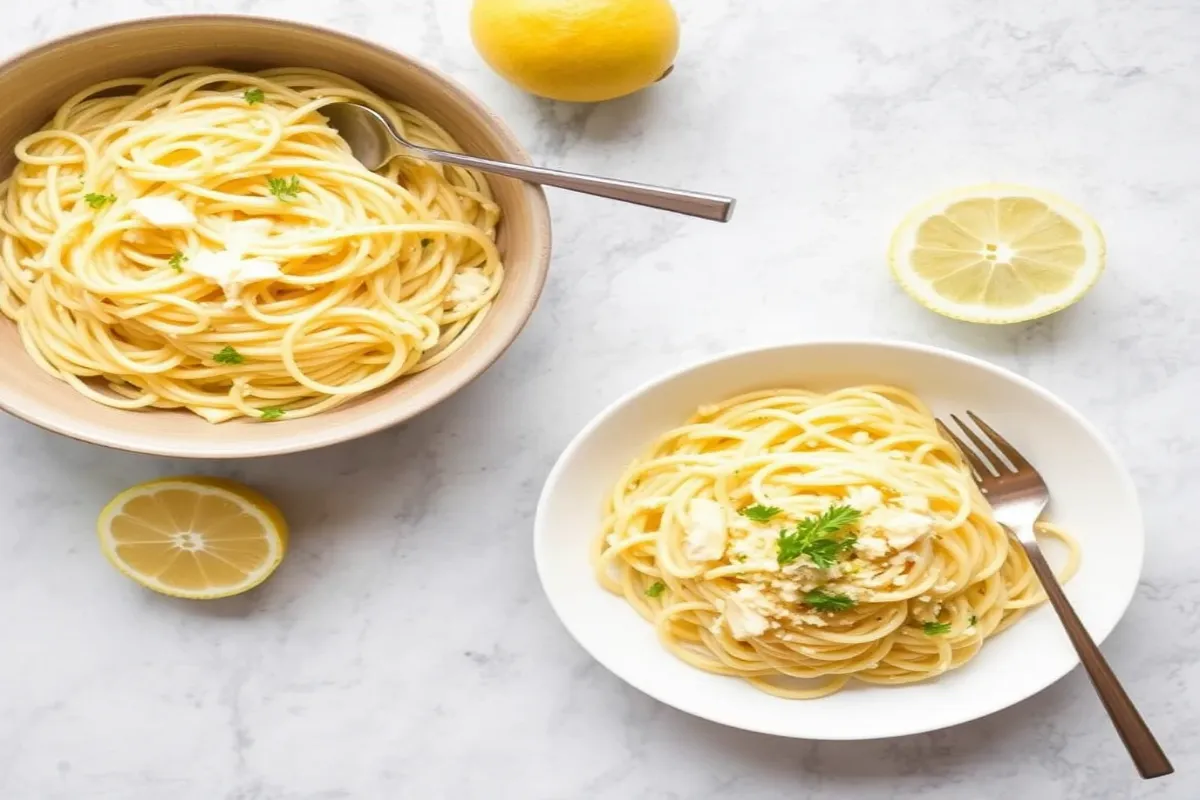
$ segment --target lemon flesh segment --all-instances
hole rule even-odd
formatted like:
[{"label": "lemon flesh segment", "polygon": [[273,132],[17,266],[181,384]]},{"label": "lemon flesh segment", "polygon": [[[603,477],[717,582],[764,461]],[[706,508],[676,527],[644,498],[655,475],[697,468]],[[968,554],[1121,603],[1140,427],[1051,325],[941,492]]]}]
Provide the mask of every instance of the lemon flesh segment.
[{"label": "lemon flesh segment", "polygon": [[212,599],[239,594],[260,584],[277,568],[286,551],[287,525],[277,507],[261,495],[247,487],[223,479],[186,477],[152,481],[121,492],[103,510],[96,525],[103,553],[118,570],[146,588],[175,597],[194,599]]},{"label": "lemon flesh segment", "polygon": [[890,256],[893,272],[905,290],[927,308],[954,318],[985,323],[1011,323],[1037,318],[1061,309],[1077,301],[1095,282],[1104,268],[1105,244],[1098,227],[1086,214],[1065,201],[1037,190],[1023,187],[993,186],[959,190],[913,211],[894,235]]}]

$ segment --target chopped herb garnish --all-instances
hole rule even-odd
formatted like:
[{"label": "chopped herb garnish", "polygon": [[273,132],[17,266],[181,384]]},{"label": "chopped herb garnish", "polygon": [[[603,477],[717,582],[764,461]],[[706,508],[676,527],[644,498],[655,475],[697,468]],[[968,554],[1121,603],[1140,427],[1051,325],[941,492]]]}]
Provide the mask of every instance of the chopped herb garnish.
[{"label": "chopped herb garnish", "polygon": [[952,625],[948,622],[925,622],[922,627],[925,634],[931,636],[940,635],[950,632]]},{"label": "chopped herb garnish", "polygon": [[293,175],[290,179],[278,178],[268,178],[268,184],[270,193],[279,199],[285,201],[291,200],[297,197],[301,188],[298,176]]},{"label": "chopped herb garnish", "polygon": [[779,507],[767,506],[756,503],[740,510],[739,513],[749,519],[758,522],[766,522],[783,511]]},{"label": "chopped herb garnish", "polygon": [[658,598],[666,589],[665,584],[660,581],[657,581],[645,590],[645,595],[652,598]]},{"label": "chopped herb garnish", "polygon": [[87,193],[84,197],[85,202],[93,209],[100,209],[107,205],[116,201],[117,197],[113,194],[105,195],[94,193]]},{"label": "chopped herb garnish", "polygon": [[275,420],[281,418],[285,415],[285,411],[279,407],[267,407],[260,409],[261,413],[260,418],[264,420]]},{"label": "chopped herb garnish", "polygon": [[168,260],[168,265],[177,272],[182,272],[182,264],[189,259],[181,252],[177,251]]},{"label": "chopped herb garnish", "polygon": [[265,99],[265,94],[261,88],[254,87],[246,90],[243,95],[246,102],[250,105],[254,105],[263,102]]},{"label": "chopped herb garnish", "polygon": [[856,522],[862,514],[859,510],[847,505],[834,505],[821,514],[800,521],[793,530],[782,532],[777,540],[778,552],[777,560],[780,565],[788,564],[805,555],[818,567],[824,569],[831,567],[842,553],[851,549],[856,541],[854,536],[834,538],[834,534]]},{"label": "chopped herb garnish", "polygon": [[974,627],[977,623],[977,615],[971,615],[969,619],[969,627]]},{"label": "chopped herb garnish", "polygon": [[811,561],[818,567],[822,569],[827,569],[835,564],[841,554],[852,549],[857,540],[852,534],[841,539],[825,538],[815,540],[803,554],[808,556]]},{"label": "chopped herb garnish", "polygon": [[431,245],[434,241],[432,239],[424,238],[421,241],[421,246],[424,247]]},{"label": "chopped herb garnish", "polygon": [[842,594],[830,594],[818,589],[807,593],[803,599],[806,604],[820,611],[843,611],[852,608],[855,604],[854,599]]},{"label": "chopped herb garnish", "polygon": [[237,351],[231,346],[228,345],[213,355],[213,359],[216,363],[232,365],[240,364],[244,362],[244,356]]}]

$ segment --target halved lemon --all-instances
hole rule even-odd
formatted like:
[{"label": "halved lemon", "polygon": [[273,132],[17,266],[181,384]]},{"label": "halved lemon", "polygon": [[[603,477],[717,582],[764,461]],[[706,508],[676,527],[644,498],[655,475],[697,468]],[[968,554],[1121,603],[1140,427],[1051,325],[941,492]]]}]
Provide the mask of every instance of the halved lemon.
[{"label": "halved lemon", "polygon": [[1097,225],[1085,212],[1062,198],[1035,188],[997,184],[962,188],[929,201],[911,212],[893,235],[889,257],[893,273],[904,289],[924,307],[946,316],[967,321],[996,324],[1015,323],[1045,316],[1075,303],[1096,283],[1105,265],[1105,241]]},{"label": "halved lemon", "polygon": [[119,493],[103,510],[96,525],[103,553],[116,568],[142,586],[169,596],[192,599],[213,599],[240,594],[260,584],[279,566],[287,546],[287,524],[276,506],[256,491],[228,480],[205,477],[180,477],[150,481]]}]

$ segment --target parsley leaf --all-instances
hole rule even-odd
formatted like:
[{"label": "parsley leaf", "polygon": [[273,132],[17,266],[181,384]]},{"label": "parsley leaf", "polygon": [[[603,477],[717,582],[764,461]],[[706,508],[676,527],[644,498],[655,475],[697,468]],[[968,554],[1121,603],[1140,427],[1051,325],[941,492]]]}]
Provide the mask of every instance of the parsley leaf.
[{"label": "parsley leaf", "polygon": [[89,193],[84,196],[85,201],[92,209],[100,209],[107,205],[116,202],[117,196],[112,194],[107,195],[103,195],[95,193]]},{"label": "parsley leaf", "polygon": [[265,94],[261,88],[254,87],[246,90],[243,95],[244,100],[250,105],[254,105],[263,102],[265,99]]},{"label": "parsley leaf", "polygon": [[177,251],[168,259],[168,265],[177,272],[182,272],[182,263],[189,259],[181,252]]},{"label": "parsley leaf", "polygon": [[779,507],[765,506],[756,503],[740,510],[738,513],[753,521],[760,522],[766,522],[783,511]]},{"label": "parsley leaf", "polygon": [[800,521],[793,530],[782,532],[777,541],[778,553],[777,560],[780,565],[791,563],[805,555],[819,568],[826,569],[833,566],[840,554],[851,549],[856,541],[856,537],[848,536],[838,539],[831,536],[859,520],[861,514],[859,510],[847,505],[834,505],[819,515]]},{"label": "parsley leaf", "polygon": [[841,539],[823,538],[812,541],[804,554],[818,567],[822,569],[827,569],[835,564],[841,554],[852,549],[857,540],[855,536],[848,536]]},{"label": "parsley leaf", "polygon": [[665,584],[660,581],[657,581],[645,590],[645,595],[652,598],[657,598],[664,592],[666,588]]},{"label": "parsley leaf", "polygon": [[268,178],[268,185],[270,193],[279,199],[285,202],[297,198],[301,188],[299,182],[298,176],[293,175],[290,179],[278,178]]},{"label": "parsley leaf", "polygon": [[806,593],[804,602],[815,609],[821,611],[842,611],[850,609],[855,605],[855,601],[848,596],[841,594],[830,594],[818,589]]},{"label": "parsley leaf", "polygon": [[285,415],[285,411],[279,407],[265,407],[259,410],[261,413],[260,418],[267,421],[274,420],[281,418]]},{"label": "parsley leaf", "polygon": [[972,614],[969,619],[969,627],[974,627],[977,623],[977,615]]},{"label": "parsley leaf", "polygon": [[237,351],[231,346],[228,345],[213,355],[213,360],[219,364],[236,365],[244,362],[244,356]]},{"label": "parsley leaf", "polygon": [[941,635],[947,633],[951,630],[951,623],[947,622],[924,622],[922,627],[925,634],[930,636]]}]

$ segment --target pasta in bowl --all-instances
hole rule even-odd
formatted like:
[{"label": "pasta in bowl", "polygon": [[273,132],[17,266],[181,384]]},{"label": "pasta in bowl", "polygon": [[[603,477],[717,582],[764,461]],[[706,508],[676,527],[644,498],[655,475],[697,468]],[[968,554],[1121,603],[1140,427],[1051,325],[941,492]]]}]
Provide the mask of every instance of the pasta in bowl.
[{"label": "pasta in bowl", "polygon": [[541,191],[512,181],[495,186],[479,173],[400,157],[375,173],[359,164],[320,113],[328,103],[350,100],[370,105],[420,143],[527,161],[507,130],[460,87],[416,62],[350,37],[297,24],[235,17],[193,17],[141,21],[90,31],[47,45],[0,67],[0,88],[22,87],[33,73],[42,77],[38,95],[24,90],[0,123],[0,146],[10,153],[0,190],[0,313],[0,407],[52,430],[125,449],[190,456],[246,456],[305,449],[357,436],[409,417],[449,394],[487,367],[520,331],[540,292],[548,260],[548,217]]},{"label": "pasta in bowl", "polygon": [[404,374],[430,368],[457,350],[477,328],[500,289],[504,269],[494,241],[500,213],[485,179],[477,173],[395,158],[381,175],[365,170],[320,114],[322,106],[347,99],[371,105],[424,145],[459,149],[442,127],[412,107],[390,102],[337,73],[288,67],[248,73],[186,66],[152,78],[123,78],[96,84],[69,98],[46,127],[17,143],[18,167],[0,186],[0,311],[17,323],[31,358],[90,399],[117,408],[184,408],[213,423],[241,417],[266,421],[312,416],[385,385]]},{"label": "pasta in bowl", "polygon": [[940,436],[930,414],[970,408],[1021,434],[1018,445],[1049,481],[1054,501],[1041,532],[1073,602],[1094,636],[1101,639],[1116,624],[1136,588],[1142,549],[1140,518],[1132,482],[1111,450],[1079,414],[1026,380],[976,359],[918,345],[878,342],[831,342],[788,345],[728,355],[681,370],[630,393],[593,420],[566,449],[545,483],[535,525],[535,552],[540,580],[555,611],[577,641],[616,675],[675,708],[736,727],[798,738],[863,739],[903,735],[955,725],[1011,705],[1054,682],[1078,661],[1019,548],[1000,530],[954,447]]},{"label": "pasta in bowl", "polygon": [[[861,386],[821,394],[794,389],[764,390],[703,407],[686,424],[663,435],[618,481],[596,542],[595,563],[598,582],[626,599],[656,627],[666,647],[684,661],[711,673],[743,677],[756,687],[785,698],[810,699],[840,691],[851,678],[875,684],[901,684],[929,679],[969,662],[985,642],[1045,598],[1022,548],[1001,530],[954,447],[939,435],[933,417],[918,398],[893,386]],[[1072,536],[1045,522],[1040,530],[1068,545],[1062,579],[1075,573],[1079,554]]]}]

